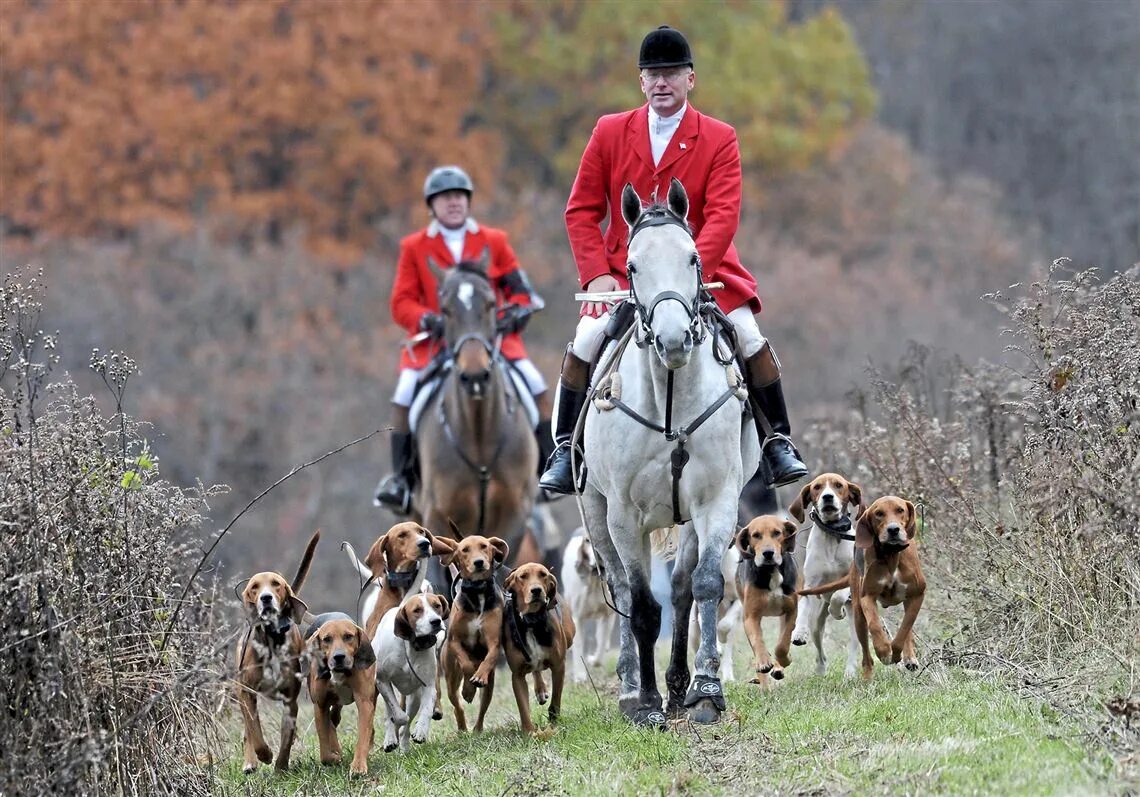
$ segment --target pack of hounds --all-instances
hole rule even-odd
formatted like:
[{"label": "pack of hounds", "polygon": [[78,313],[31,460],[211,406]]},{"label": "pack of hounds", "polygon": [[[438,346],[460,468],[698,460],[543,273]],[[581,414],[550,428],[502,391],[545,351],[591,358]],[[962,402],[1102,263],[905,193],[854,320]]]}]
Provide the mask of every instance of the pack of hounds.
[{"label": "pack of hounds", "polygon": [[[465,705],[480,697],[472,731],[482,731],[501,659],[505,660],[524,733],[535,733],[528,682],[539,705],[547,705],[550,725],[557,724],[568,666],[572,680],[582,682],[609,647],[615,618],[590,542],[580,534],[567,542],[559,581],[543,564],[525,564],[507,572],[508,544],[497,537],[470,536],[458,541],[437,535],[415,522],[401,522],[376,540],[362,561],[348,543],[341,545],[365,584],[359,621],[342,611],[312,615],[300,596],[321,532],[312,536],[293,582],[270,570],[250,577],[241,596],[251,624],[238,649],[236,691],[243,721],[243,771],[254,772],[260,761],[287,770],[303,683],[308,684],[322,764],[338,764],[343,760],[337,732],[343,706],[356,704],[359,729],[349,771],[366,774],[378,702],[383,702],[385,752],[428,741],[432,721],[443,717],[441,696],[444,688],[459,732],[469,728]],[[851,618],[846,675],[870,679],[875,665],[871,649],[882,663],[917,670],[913,626],[924,597],[925,583],[917,552],[917,517],[913,503],[889,494],[864,506],[862,488],[837,473],[822,473],[804,486],[787,511],[791,518],[762,514],[740,528],[723,559],[724,593],[717,626],[721,681],[735,680],[730,653],[734,631],[742,625],[752,650],[753,682],[766,688],[784,677],[792,645],[815,644],[817,674],[825,672],[824,629],[828,618]],[[275,760],[265,739],[258,710],[258,696],[284,703],[280,745]],[[426,577],[428,560],[437,555],[454,576],[452,599],[435,592]],[[877,609],[902,604],[904,613],[896,634],[889,636]],[[765,617],[779,617],[779,637],[770,655],[760,626]],[[574,648],[576,620],[593,623],[593,637]],[[802,570],[794,557],[797,538],[809,534]]]}]

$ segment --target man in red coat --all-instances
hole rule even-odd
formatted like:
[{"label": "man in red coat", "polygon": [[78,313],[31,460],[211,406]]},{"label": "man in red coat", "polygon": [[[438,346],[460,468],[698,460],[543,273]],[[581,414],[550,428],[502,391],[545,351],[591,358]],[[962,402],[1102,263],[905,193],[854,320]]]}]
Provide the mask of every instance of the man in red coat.
[{"label": "man in red coat", "polygon": [[[780,381],[779,363],[753,317],[761,309],[754,278],[742,265],[732,240],[738,228],[741,200],[741,161],[735,129],[687,105],[687,96],[696,83],[689,44],[681,33],[664,25],[645,36],[639,53],[640,87],[649,102],[636,110],[600,117],[585,150],[565,212],[566,227],[583,288],[592,292],[626,289],[626,238],[628,229],[621,215],[621,190],[629,181],[641,196],[664,197],[674,176],[682,182],[689,198],[689,218],[706,280],[724,282],[724,288],[713,292],[716,300],[733,324],[745,361],[748,390],[755,407],[766,417],[774,433],[767,436],[757,424],[763,447],[762,462],[769,484],[784,485],[808,474],[790,438],[790,427]],[[569,445],[571,434],[586,397],[589,364],[597,355],[608,319],[608,307],[602,303],[585,303],[576,334],[564,358],[556,402],[555,447],[539,486],[553,493],[573,492]],[[599,227],[608,214],[611,219],[604,235]]]},{"label": "man in red coat", "polygon": [[443,323],[438,300],[438,287],[435,269],[447,269],[463,261],[479,261],[486,251],[489,255],[488,276],[501,305],[498,328],[502,336],[500,350],[524,378],[538,405],[540,420],[537,433],[540,452],[548,452],[552,442],[550,428],[551,408],[545,381],[528,356],[520,334],[530,314],[542,308],[544,304],[521,269],[505,231],[481,225],[468,215],[474,186],[468,175],[458,166],[442,166],[429,173],[424,185],[424,197],[433,217],[428,227],[403,238],[390,303],[392,318],[412,336],[425,331],[429,336],[401,354],[399,379],[392,400],[391,456],[394,473],[380,481],[373,501],[401,514],[408,514],[417,474],[414,442],[409,423],[409,412],[415,389],[425,369],[442,347]]}]

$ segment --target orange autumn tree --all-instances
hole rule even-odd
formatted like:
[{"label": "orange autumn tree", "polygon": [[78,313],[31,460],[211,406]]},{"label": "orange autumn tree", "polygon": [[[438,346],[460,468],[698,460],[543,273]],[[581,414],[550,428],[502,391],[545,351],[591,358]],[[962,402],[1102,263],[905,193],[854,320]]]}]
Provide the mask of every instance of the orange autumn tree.
[{"label": "orange autumn tree", "polygon": [[213,2],[206,0],[155,3],[32,1],[8,4],[0,16],[0,185],[0,214],[9,229],[83,235],[116,234],[155,217],[184,225],[207,214],[241,235],[276,240],[284,228],[300,224],[314,250],[341,260],[353,259],[374,240],[376,220],[391,211],[416,206],[423,175],[438,162],[462,162],[478,181],[490,181],[498,166],[498,138],[486,129],[470,129],[469,110],[478,93],[484,40],[476,8],[464,2]]}]

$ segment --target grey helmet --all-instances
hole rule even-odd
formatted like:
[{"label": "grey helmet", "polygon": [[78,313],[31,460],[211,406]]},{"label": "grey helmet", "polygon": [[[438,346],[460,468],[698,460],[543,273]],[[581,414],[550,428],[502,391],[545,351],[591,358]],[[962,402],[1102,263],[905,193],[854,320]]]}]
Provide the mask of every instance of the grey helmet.
[{"label": "grey helmet", "polygon": [[457,190],[467,191],[469,199],[473,193],[474,189],[472,181],[466,172],[458,166],[449,165],[435,168],[430,172],[425,181],[423,190],[425,201],[430,205],[431,199],[435,196],[446,191]]}]

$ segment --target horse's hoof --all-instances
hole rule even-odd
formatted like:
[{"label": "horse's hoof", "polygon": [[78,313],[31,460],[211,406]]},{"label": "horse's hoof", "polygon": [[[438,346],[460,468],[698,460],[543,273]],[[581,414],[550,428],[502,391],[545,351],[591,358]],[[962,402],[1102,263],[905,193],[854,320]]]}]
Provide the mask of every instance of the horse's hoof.
[{"label": "horse's hoof", "polygon": [[634,694],[627,696],[619,697],[618,703],[619,709],[624,716],[632,720],[635,714],[641,706],[639,695]]},{"label": "horse's hoof", "polygon": [[720,721],[721,714],[720,710],[716,707],[711,699],[703,698],[687,709],[687,714],[690,721],[700,724],[713,724]]},{"label": "horse's hoof", "polygon": [[666,709],[666,713],[670,719],[675,719],[685,716],[686,712],[686,708],[684,704],[684,693],[678,695],[670,694]]},{"label": "horse's hoof", "polygon": [[634,725],[641,727],[646,727],[663,730],[667,727],[667,719],[665,714],[659,708],[649,707],[642,707],[635,711],[630,718]]}]

